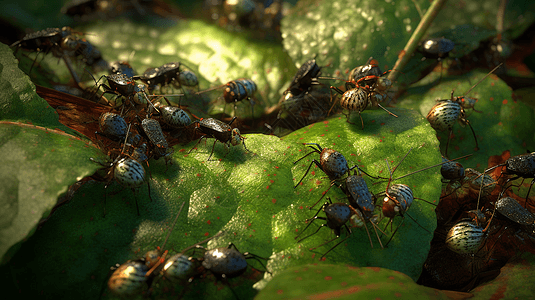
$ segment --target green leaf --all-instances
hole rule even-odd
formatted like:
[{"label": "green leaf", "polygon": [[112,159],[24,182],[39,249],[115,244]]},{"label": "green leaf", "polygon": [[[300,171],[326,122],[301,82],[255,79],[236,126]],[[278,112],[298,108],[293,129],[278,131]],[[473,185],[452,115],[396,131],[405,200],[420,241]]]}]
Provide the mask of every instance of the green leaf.
[{"label": "green leaf", "polygon": [[[440,162],[436,139],[426,121],[416,111],[392,109],[400,117],[396,119],[380,110],[363,112],[365,130],[338,117],[308,127],[292,134],[281,140],[273,136],[250,134],[244,142],[251,152],[244,151],[243,147],[233,147],[227,156],[225,146],[216,143],[212,161],[206,161],[211,152],[212,142],[201,143],[190,154],[186,154],[196,142],[175,149],[172,165],[166,166],[163,161],[149,163],[152,176],[150,183],[153,202],[149,202],[148,189],[143,185],[135,194],[113,183],[105,192],[103,183],[89,183],[80,188],[71,202],[60,207],[37,234],[25,244],[5,271],[21,285],[34,281],[31,288],[21,290],[23,294],[34,295],[41,292],[58,298],[66,291],[95,299],[106,280],[110,266],[143,256],[146,251],[161,245],[182,201],[187,203],[167,244],[174,253],[222,230],[226,233],[209,243],[207,248],[224,247],[231,241],[242,251],[270,258],[267,268],[275,274],[289,267],[318,262],[318,258],[333,245],[326,245],[312,252],[307,249],[334,237],[330,230],[324,230],[301,243],[296,243],[295,236],[307,225],[303,222],[315,213],[306,209],[320,198],[328,182],[318,167],[294,190],[293,186],[304,173],[313,156],[294,165],[293,162],[309,151],[302,142],[316,142],[325,147],[332,147],[344,154],[352,165],[357,163],[370,174],[387,176],[385,158],[395,165],[412,146],[412,152],[395,173],[401,175],[419,168]],[[355,228],[353,235],[342,245],[327,254],[327,263],[342,263],[358,266],[373,265],[387,267],[403,272],[417,279],[429,248],[429,243],[436,224],[434,206],[415,200],[408,212],[425,230],[410,220],[405,220],[387,248],[381,250],[376,239],[372,250],[365,229]],[[413,189],[415,196],[427,199],[438,199],[440,190],[432,187],[440,185],[440,177],[437,169],[412,176],[402,181]],[[206,297],[214,297],[213,276],[195,280],[186,291],[186,298],[197,297],[199,291]],[[248,287],[234,290],[241,298],[250,298],[256,293],[250,286],[261,278],[248,271],[253,281],[242,278],[230,280],[230,284]],[[181,289],[163,280],[153,286],[155,294],[171,298],[165,291]],[[344,201],[342,192],[334,186],[328,195],[336,201]],[[383,192],[386,185],[372,186],[372,179],[365,177],[373,194]],[[108,193],[106,206],[107,216],[103,217],[103,196]],[[223,288],[224,297],[232,297],[231,289]],[[141,216],[136,216],[135,201],[140,205]],[[38,260],[42,266],[37,270],[32,266]],[[261,265],[253,261],[251,265],[263,271]],[[398,216],[394,222],[394,230],[401,221]],[[384,219],[379,227],[384,228],[388,220]],[[34,258],[30,263],[27,259],[31,252]],[[357,121],[358,115],[351,119]]]},{"label": "green leaf", "polygon": [[[535,144],[533,131],[531,127],[527,126],[535,117],[533,109],[513,97],[511,89],[495,75],[490,75],[475,87],[466,97],[472,97],[478,99],[475,108],[483,113],[474,112],[470,109],[466,110],[467,117],[477,136],[480,149],[476,153],[474,137],[468,126],[464,128],[456,123],[453,128],[454,137],[450,142],[449,157],[453,158],[472,153],[475,153],[462,164],[480,170],[487,168],[487,160],[489,156],[501,154],[504,149],[510,149],[512,155],[526,153],[526,149],[534,148]],[[439,74],[430,74],[427,78],[412,86],[400,100],[404,107],[409,107],[419,110],[422,115],[426,116],[438,99],[450,99],[451,91],[454,90],[454,96],[461,96],[487,74],[483,72],[475,71],[462,76],[448,77],[442,77],[442,81],[430,90],[428,86],[436,80]],[[439,132],[438,136],[441,142],[441,149],[445,153],[448,132]]]},{"label": "green leaf", "polygon": [[519,256],[510,260],[500,271],[500,275],[492,281],[482,285],[473,290],[474,295],[474,299],[508,299],[533,298],[533,289],[525,287],[531,287],[533,282],[532,277],[533,269],[533,265],[535,262],[535,257],[532,253],[526,252]]},{"label": "green leaf", "polygon": [[[158,27],[128,22],[112,22],[98,23],[83,29],[88,34],[87,39],[96,45],[103,53],[103,57],[109,61],[118,60],[129,60],[134,68],[139,73],[143,73],[146,69],[160,66],[166,63],[178,61],[194,71],[199,78],[201,90],[222,85],[229,81],[241,78],[248,78],[253,80],[257,85],[256,101],[255,114],[260,115],[264,108],[271,106],[277,103],[282,92],[293,76],[292,62],[279,44],[257,41],[253,42],[235,33],[231,33],[214,25],[207,24],[201,21],[192,20],[188,22],[182,21],[168,27]],[[182,104],[190,105],[199,107],[203,110],[208,110],[211,114],[225,112],[231,114],[233,105],[225,105],[222,95],[222,88],[209,93],[210,99],[202,99],[198,96],[190,95],[190,99],[183,99]],[[250,117],[250,103],[241,103],[239,113]],[[211,108],[202,107],[210,102]],[[118,31],[124,34],[117,35]]]},{"label": "green leaf", "polygon": [[293,299],[315,298],[320,299],[362,299],[412,299],[416,297],[420,299],[450,299],[447,295],[438,290],[418,285],[408,276],[399,272],[381,268],[371,267],[359,267],[325,264],[323,265],[308,265],[289,268],[275,277],[259,294],[255,299],[259,300],[276,298]]},{"label": "green leaf", "polygon": [[[323,70],[327,74],[345,78],[352,69],[365,63],[369,57],[373,57],[379,61],[379,66],[384,69],[392,68],[398,56],[399,52],[405,45],[420,21],[420,17],[413,1],[408,0],[379,2],[358,0],[344,1],[318,1],[309,0],[298,2],[292,13],[282,20],[281,27],[284,47],[295,62],[302,63],[316,56],[319,66],[326,66]],[[427,1],[416,1],[424,10],[429,6]]]},{"label": "green leaf", "polygon": [[68,134],[73,131],[59,123],[57,113],[42,99],[35,92],[35,87],[17,66],[17,62],[8,46],[0,43],[0,87],[0,104],[2,108],[0,115],[0,148],[3,154],[0,158],[2,188],[0,194],[0,203],[3,208],[0,226],[0,254],[2,263],[8,262],[24,240],[33,234],[40,219],[49,215],[60,195],[65,193],[70,185],[85,176],[91,175],[97,168],[87,157],[98,155],[100,151],[79,138]]}]

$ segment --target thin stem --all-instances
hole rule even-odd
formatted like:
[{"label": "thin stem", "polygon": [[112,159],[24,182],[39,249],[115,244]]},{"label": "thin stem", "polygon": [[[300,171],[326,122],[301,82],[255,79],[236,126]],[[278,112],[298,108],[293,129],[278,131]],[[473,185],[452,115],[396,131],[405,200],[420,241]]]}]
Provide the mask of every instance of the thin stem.
[{"label": "thin stem", "polygon": [[428,9],[426,13],[422,19],[400,55],[395,65],[392,69],[387,78],[393,82],[396,81],[399,76],[400,72],[405,66],[408,62],[417,48],[419,42],[423,37],[430,26],[447,0],[435,0]]}]

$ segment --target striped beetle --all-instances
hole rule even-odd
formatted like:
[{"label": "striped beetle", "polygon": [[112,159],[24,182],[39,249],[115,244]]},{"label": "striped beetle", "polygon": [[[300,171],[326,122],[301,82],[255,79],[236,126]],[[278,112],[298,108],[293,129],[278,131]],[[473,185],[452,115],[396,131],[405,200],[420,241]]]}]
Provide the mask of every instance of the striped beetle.
[{"label": "striped beetle", "polygon": [[460,97],[454,97],[454,89],[451,93],[450,99],[439,99],[435,105],[431,108],[426,117],[431,126],[437,131],[449,131],[445,154],[445,156],[448,156],[448,151],[449,145],[453,131],[453,126],[457,120],[462,126],[468,125],[472,132],[476,145],[476,151],[479,147],[476,135],[469,121],[466,117],[465,108],[473,108],[474,104],[477,99],[467,98],[471,100],[466,101],[466,95],[488,76],[501,66],[501,64],[492,70]]},{"label": "striped beetle", "polygon": [[183,202],[163,243],[162,247],[157,247],[157,250],[153,250],[146,252],[145,257],[135,260],[130,260],[116,268],[108,280],[108,289],[115,294],[121,296],[135,295],[143,291],[145,287],[150,287],[153,281],[158,274],[163,263],[168,252],[167,250],[162,254],[161,252],[164,248],[177,221],[185,202]]},{"label": "striped beetle", "polygon": [[247,99],[251,105],[251,115],[254,116],[254,102],[253,97],[257,90],[257,85],[253,80],[244,78],[234,80],[230,81],[225,84],[207,89],[199,92],[196,94],[200,94],[211,91],[216,89],[223,88],[223,98],[226,103],[234,103],[234,116],[236,113],[236,108],[237,102]]}]

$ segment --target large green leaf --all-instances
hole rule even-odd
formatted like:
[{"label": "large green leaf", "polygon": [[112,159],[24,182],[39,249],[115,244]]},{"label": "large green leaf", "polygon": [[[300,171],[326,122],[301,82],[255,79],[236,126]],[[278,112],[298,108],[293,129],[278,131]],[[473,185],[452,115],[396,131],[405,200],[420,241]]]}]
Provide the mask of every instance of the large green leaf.
[{"label": "large green leaf", "polygon": [[276,298],[293,299],[313,298],[340,299],[353,299],[357,298],[368,299],[412,299],[416,297],[420,299],[450,299],[445,293],[434,289],[418,285],[410,278],[404,274],[386,269],[373,267],[357,268],[351,266],[333,265],[311,265],[289,268],[272,280],[255,299],[259,300]]},{"label": "large green leaf", "polygon": [[46,102],[35,93],[35,87],[24,73],[17,66],[17,62],[8,46],[0,43],[0,102],[2,109],[0,113],[0,148],[3,154],[0,158],[2,185],[0,200],[3,208],[0,235],[0,254],[2,262],[6,263],[18,248],[21,242],[33,234],[40,219],[48,216],[61,194],[65,193],[70,185],[85,176],[90,175],[98,168],[83,157],[98,155],[100,151],[88,143],[69,133],[75,133],[58,122],[58,114]]},{"label": "large green leaf", "polygon": [[[513,97],[511,89],[495,75],[490,75],[475,87],[466,97],[472,97],[478,99],[475,108],[482,113],[475,112],[470,109],[466,109],[467,118],[475,131],[479,145],[479,149],[476,153],[474,137],[468,126],[464,128],[457,124],[453,127],[454,138],[450,141],[449,157],[453,158],[472,153],[475,154],[466,160],[465,167],[475,168],[481,171],[487,167],[487,161],[490,156],[499,154],[506,149],[510,149],[513,156],[524,153],[535,146],[533,130],[528,124],[535,118],[533,109]],[[463,76],[449,77],[442,77],[442,81],[431,89],[430,85],[438,79],[439,74],[433,73],[423,80],[412,86],[400,100],[403,106],[419,110],[422,115],[426,116],[438,99],[450,99],[451,91],[454,90],[454,96],[461,96],[487,74],[475,71]],[[441,142],[441,149],[445,153],[448,132],[440,132],[438,136]]]},{"label": "large green leaf", "polygon": [[[365,63],[370,56],[378,59],[380,68],[392,68],[398,57],[399,52],[405,45],[421,20],[413,1],[405,0],[393,2],[388,0],[383,2],[358,0],[344,1],[321,1],[306,0],[298,3],[291,14],[283,19],[281,26],[284,47],[295,62],[302,63],[316,56],[319,65],[327,65],[324,69],[325,73],[345,78],[352,69]],[[428,6],[428,1],[416,1],[425,10]]]},{"label": "large green leaf", "polygon": [[[111,196],[122,188],[116,184],[109,186],[106,208],[108,214],[103,218],[103,196],[105,192],[103,183],[89,183],[80,188],[71,202],[59,208],[38,233],[25,244],[4,272],[23,285],[31,281],[33,287],[20,292],[30,295],[42,292],[51,297],[62,297],[65,291],[96,298],[111,265],[140,257],[145,252],[162,244],[167,228],[174,218],[182,202],[187,201],[187,206],[167,244],[176,252],[222,230],[227,233],[209,243],[209,248],[226,246],[230,242],[235,243],[238,249],[271,258],[266,267],[275,274],[289,267],[315,262],[332,246],[328,245],[313,251],[307,249],[334,237],[327,229],[299,244],[293,239],[306,225],[303,221],[314,214],[306,208],[319,199],[329,183],[317,167],[295,191],[293,185],[301,178],[311,158],[294,165],[294,161],[309,151],[302,142],[316,142],[325,147],[333,147],[345,155],[351,164],[358,164],[371,174],[387,174],[385,158],[395,165],[410,148],[415,148],[395,173],[399,175],[439,162],[440,158],[432,129],[418,113],[409,110],[393,109],[400,117],[396,119],[381,111],[364,111],[365,130],[338,117],[305,128],[281,140],[273,136],[247,135],[246,143],[249,154],[241,147],[233,147],[227,157],[225,147],[218,142],[215,147],[213,161],[207,161],[213,143],[201,144],[189,154],[185,154],[194,144],[175,148],[172,165],[166,167],[164,162],[151,162],[151,194],[154,202],[148,201],[148,188],[142,187],[134,194],[129,190]],[[416,200],[408,212],[425,230],[411,220],[405,221],[386,249],[380,249],[376,239],[372,250],[364,229],[357,229],[347,242],[330,252],[325,263],[342,263],[358,266],[374,265],[394,269],[418,278],[436,222],[433,206]],[[438,173],[437,169],[409,177],[404,182],[412,188],[416,196],[426,199],[438,199],[440,190],[432,187],[440,185]],[[187,295],[199,297],[194,291],[203,291],[204,297],[213,297],[212,277],[196,280]],[[255,294],[254,290],[241,288],[235,291],[242,297],[248,298]],[[385,184],[376,186],[367,178],[372,193],[379,193],[385,189]],[[332,188],[328,195],[338,202],[342,194],[337,188]],[[162,287],[169,286],[166,281],[154,287],[156,293],[163,293]],[[141,206],[141,216],[136,216],[135,201]],[[42,266],[37,270],[32,266],[37,260]],[[261,265],[251,262],[254,267],[262,269]],[[394,229],[402,220],[396,219]],[[31,252],[34,259],[28,261]]]}]

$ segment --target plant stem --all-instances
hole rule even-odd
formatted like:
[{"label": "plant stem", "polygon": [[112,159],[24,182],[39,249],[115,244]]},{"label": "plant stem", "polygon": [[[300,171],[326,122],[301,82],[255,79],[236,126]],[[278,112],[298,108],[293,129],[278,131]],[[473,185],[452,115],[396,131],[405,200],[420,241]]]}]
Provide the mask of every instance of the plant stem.
[{"label": "plant stem", "polygon": [[389,74],[387,78],[393,82],[399,77],[400,72],[410,59],[417,48],[420,41],[447,0],[435,0],[428,9],[411,37],[403,50],[399,56],[397,61],[391,72]]}]

